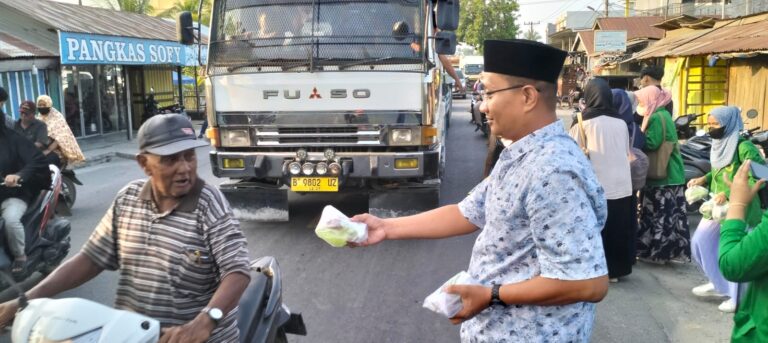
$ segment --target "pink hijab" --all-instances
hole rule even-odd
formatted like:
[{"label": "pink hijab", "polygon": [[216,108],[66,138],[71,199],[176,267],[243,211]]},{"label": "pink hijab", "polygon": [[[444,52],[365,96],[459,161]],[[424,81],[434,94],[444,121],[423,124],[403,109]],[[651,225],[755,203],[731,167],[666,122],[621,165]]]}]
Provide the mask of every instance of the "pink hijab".
[{"label": "pink hijab", "polygon": [[637,113],[644,117],[643,123],[641,129],[644,133],[646,130],[650,116],[659,108],[666,106],[671,100],[671,95],[670,93],[655,86],[647,86],[635,92],[636,97],[638,102]]}]

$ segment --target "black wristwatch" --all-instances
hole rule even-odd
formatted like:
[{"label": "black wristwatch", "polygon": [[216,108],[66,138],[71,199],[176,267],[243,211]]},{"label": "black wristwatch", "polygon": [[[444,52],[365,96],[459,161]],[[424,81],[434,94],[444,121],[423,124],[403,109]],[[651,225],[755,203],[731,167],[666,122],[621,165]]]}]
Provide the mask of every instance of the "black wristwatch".
[{"label": "black wristwatch", "polygon": [[501,285],[497,284],[493,284],[492,288],[491,299],[490,305],[499,305],[506,306],[507,304],[503,302],[503,301],[500,297],[500,289]]}]

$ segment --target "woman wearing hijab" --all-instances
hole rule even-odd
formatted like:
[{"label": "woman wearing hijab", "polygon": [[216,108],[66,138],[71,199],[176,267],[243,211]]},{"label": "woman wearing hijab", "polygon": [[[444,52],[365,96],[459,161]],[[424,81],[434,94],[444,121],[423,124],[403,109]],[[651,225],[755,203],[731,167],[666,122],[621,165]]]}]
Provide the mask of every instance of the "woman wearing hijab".
[{"label": "woman wearing hijab", "polygon": [[85,161],[85,158],[74,136],[63,115],[53,107],[52,99],[46,95],[42,95],[37,98],[37,107],[40,114],[39,119],[47,125],[48,129],[48,136],[53,140],[44,152],[45,156],[54,151],[59,156],[63,163],[70,165]]},{"label": "woman wearing hijab", "polygon": [[[712,138],[712,145],[710,159],[712,170],[707,175],[689,181],[688,187],[699,186],[707,187],[714,196],[714,201],[719,205],[725,204],[729,200],[730,188],[724,179],[724,175],[728,174],[729,180],[747,159],[764,165],[764,161],[754,143],[741,137],[739,132],[744,128],[739,109],[733,106],[721,106],[712,110],[708,118],[709,133]],[[729,298],[719,305],[718,310],[725,312],[734,312],[736,307],[737,283],[729,282],[724,278],[718,265],[718,246],[720,239],[720,223],[712,220],[702,219],[693,235],[692,242],[692,250],[693,258],[710,281],[703,285],[693,288],[692,292],[696,295],[704,297],[725,295]],[[755,227],[761,220],[761,211],[759,198],[755,198],[747,205],[745,221],[748,227]],[[753,185],[757,181],[750,177],[750,181]]]},{"label": "woman wearing hijab", "polygon": [[619,89],[612,89],[613,101],[614,108],[618,114],[619,118],[625,122],[627,126],[631,142],[632,142],[632,147],[639,149],[643,148],[645,144],[645,137],[640,129],[640,125],[636,124],[634,120],[634,116],[635,108],[630,97],[626,91]]},{"label": "woman wearing hijab", "polygon": [[674,145],[666,167],[666,177],[662,179],[647,179],[646,186],[640,193],[639,225],[637,249],[638,258],[643,261],[660,264],[673,260],[690,261],[690,235],[684,194],[685,186],[683,163],[677,143],[678,137],[671,116],[664,106],[669,100],[669,96],[656,87],[646,87],[634,93],[638,101],[637,113],[644,117],[646,140],[645,152],[654,152],[659,150],[664,142],[670,142]]},{"label": "woman wearing hijab", "polygon": [[[612,100],[613,96],[607,82],[602,79],[597,78],[588,82],[584,91],[586,106],[582,114],[583,123],[571,126],[570,135],[589,153],[589,157],[598,179],[604,189],[608,208],[608,214],[605,226],[601,233],[608,269],[610,281],[617,282],[619,277],[630,275],[635,258],[636,203],[632,194],[632,184],[628,154],[630,148],[629,135],[626,122],[620,118],[614,107]],[[586,141],[582,137],[582,130]]]}]

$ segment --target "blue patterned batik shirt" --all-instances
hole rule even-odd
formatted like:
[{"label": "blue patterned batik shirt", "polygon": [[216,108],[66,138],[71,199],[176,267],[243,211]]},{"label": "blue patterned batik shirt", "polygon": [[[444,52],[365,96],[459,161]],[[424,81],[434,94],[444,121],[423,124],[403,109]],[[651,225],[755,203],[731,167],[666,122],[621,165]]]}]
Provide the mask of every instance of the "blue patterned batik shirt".
[{"label": "blue patterned batik shirt", "polygon": [[[459,205],[460,210],[467,219],[482,230],[475,243],[468,272],[484,285],[520,283],[538,276],[562,280],[581,280],[599,277],[608,274],[600,233],[605,223],[607,212],[605,196],[588,160],[572,138],[567,135],[562,122],[557,121],[513,143],[504,150],[490,176],[478,185]],[[496,305],[490,307],[462,325],[461,332],[462,342],[524,343],[547,342],[589,342],[594,319],[595,303],[580,302],[564,306]]]}]

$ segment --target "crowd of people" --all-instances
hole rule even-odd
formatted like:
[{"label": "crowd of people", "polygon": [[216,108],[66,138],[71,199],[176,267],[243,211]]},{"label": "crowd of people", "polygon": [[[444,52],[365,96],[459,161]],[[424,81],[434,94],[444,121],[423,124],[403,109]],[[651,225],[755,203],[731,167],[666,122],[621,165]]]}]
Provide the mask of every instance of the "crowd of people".
[{"label": "crowd of people", "polygon": [[[5,124],[0,126],[0,175],[3,179],[4,186],[0,188],[0,213],[6,224],[5,234],[13,260],[11,270],[14,274],[23,272],[27,258],[25,251],[25,231],[21,220],[29,204],[42,189],[49,187],[50,172],[47,165],[55,165],[60,168],[70,164],[80,163],[85,159],[70,128],[67,124],[62,114],[52,107],[53,101],[48,95],[41,95],[36,102],[29,100],[22,101],[19,108],[19,120],[13,121],[1,111]],[[0,86],[0,108],[8,99],[8,92]]]},{"label": "crowd of people", "polygon": [[[683,163],[671,111],[673,107],[671,95],[659,85],[664,71],[656,66],[643,69],[639,89],[634,92],[610,88],[605,80],[598,78],[589,79],[584,89],[585,107],[571,127],[570,136],[578,143],[589,160],[605,192],[608,210],[606,223],[601,232],[610,282],[616,282],[630,274],[636,260],[659,265],[693,260],[709,281],[692,289],[694,295],[702,297],[716,296],[726,298],[718,307],[721,312],[735,313],[732,342],[763,342],[768,340],[768,312],[766,308],[768,277],[767,257],[768,213],[761,209],[760,199],[754,196],[764,183],[749,174],[749,163],[765,163],[763,156],[753,143],[741,137],[740,133],[744,128],[740,108],[733,106],[719,106],[708,112],[709,135],[712,139],[711,160],[712,170],[703,177],[692,179],[686,185]],[[726,219],[702,218],[691,238],[686,207],[685,189],[697,186],[705,187],[717,206],[729,206]],[[637,172],[630,166],[639,160],[633,153],[633,149],[642,149],[648,165],[643,186],[637,187]]]}]

